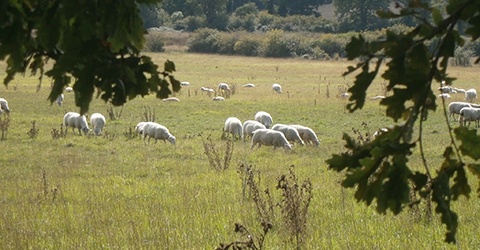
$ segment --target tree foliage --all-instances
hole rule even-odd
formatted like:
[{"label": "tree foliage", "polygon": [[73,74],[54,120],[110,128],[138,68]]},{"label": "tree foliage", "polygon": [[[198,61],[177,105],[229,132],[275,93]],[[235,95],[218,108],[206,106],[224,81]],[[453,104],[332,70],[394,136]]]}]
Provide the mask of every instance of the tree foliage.
[{"label": "tree foliage", "polygon": [[386,25],[386,21],[379,19],[376,14],[376,10],[381,9],[385,10],[389,7],[390,1],[382,0],[332,0],[335,7],[339,20],[343,27],[343,31],[352,30],[358,31],[361,30],[372,30],[376,29],[381,28]]},{"label": "tree foliage", "polygon": [[[379,73],[380,66],[385,63],[388,69],[380,76],[388,82],[388,91],[394,91],[392,95],[382,100],[380,104],[386,107],[386,115],[398,123],[386,133],[365,144],[358,144],[349,134],[344,134],[346,152],[334,155],[326,161],[331,169],[345,173],[345,177],[341,184],[345,187],[356,187],[355,198],[369,205],[376,199],[378,213],[385,213],[389,210],[395,214],[400,213],[411,201],[408,194],[414,192],[424,199],[431,199],[435,204],[435,212],[441,215],[441,221],[446,227],[446,241],[450,243],[456,242],[458,215],[452,210],[451,203],[461,196],[470,197],[471,189],[466,175],[469,170],[473,176],[480,177],[480,164],[474,162],[480,159],[479,141],[480,137],[476,131],[464,127],[452,128],[444,111],[451,141],[446,147],[443,154],[444,162],[434,172],[427,163],[424,153],[425,142],[422,133],[423,124],[428,118],[428,114],[436,110],[437,106],[435,95],[432,90],[432,83],[444,81],[451,84],[455,79],[448,76],[447,70],[449,59],[453,57],[455,48],[463,45],[465,41],[456,28],[459,21],[469,23],[464,33],[474,41],[480,36],[480,6],[478,1],[472,0],[449,1],[444,11],[417,1],[411,1],[396,14],[389,11],[378,11],[379,15],[384,18],[395,18],[410,16],[418,18],[422,23],[412,30],[397,33],[387,30],[383,38],[372,41],[368,41],[360,35],[352,39],[346,47],[349,60],[361,59],[355,67],[349,67],[345,75],[357,72],[355,83],[348,91],[352,93],[347,108],[351,113],[364,106],[366,92],[373,80]],[[423,161],[423,171],[414,171],[408,160],[415,148],[419,148]],[[431,18],[425,20],[419,12],[427,9],[431,14]],[[419,130],[418,137],[413,135],[414,128]],[[431,41],[435,42],[433,48],[426,45]]]},{"label": "tree foliage", "polygon": [[[86,112],[96,90],[96,96],[115,105],[122,105],[129,99],[154,93],[160,98],[167,97],[171,92],[180,90],[180,83],[174,78],[175,64],[170,61],[165,62],[164,68],[161,72],[151,58],[140,54],[145,42],[143,23],[136,4],[155,4],[157,0],[145,0],[129,1],[125,0],[85,1],[56,0],[50,1],[29,0],[25,1],[10,0],[0,2],[0,35],[0,59],[7,62],[7,76],[4,81],[5,86],[19,73],[25,73],[29,70],[33,74],[40,72],[40,84],[44,74],[53,78],[53,87],[48,98],[52,103],[66,86],[73,82],[76,104],[82,113]],[[45,72],[45,67],[49,61],[53,61],[52,67]]]}]

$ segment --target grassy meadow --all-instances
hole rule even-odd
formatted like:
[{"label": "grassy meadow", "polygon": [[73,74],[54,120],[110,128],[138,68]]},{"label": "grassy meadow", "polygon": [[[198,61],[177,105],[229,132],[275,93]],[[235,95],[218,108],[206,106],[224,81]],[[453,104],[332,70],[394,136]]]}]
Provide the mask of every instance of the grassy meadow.
[{"label": "grassy meadow", "polygon": [[[66,137],[54,138],[51,132],[59,130],[65,111],[77,111],[72,93],[66,93],[63,106],[52,105],[47,101],[50,79],[46,79],[37,93],[38,76],[17,76],[8,87],[0,86],[0,96],[7,99],[12,110],[6,138],[0,141],[0,247],[5,249],[215,249],[220,244],[246,239],[234,231],[234,222],[247,227],[255,238],[261,233],[260,220],[251,197],[243,195],[242,175],[238,168],[242,163],[251,165],[260,179],[260,190],[269,189],[275,204],[282,197],[276,187],[278,177],[287,174],[292,164],[299,183],[310,180],[313,196],[308,209],[305,239],[300,249],[473,249],[480,245],[478,234],[480,205],[475,193],[470,201],[463,197],[453,205],[459,217],[458,245],[444,244],[445,229],[436,213],[429,220],[422,203],[419,210],[406,209],[398,216],[376,214],[375,207],[357,203],[351,190],[341,189],[342,175],[329,170],[325,162],[332,154],[343,151],[342,133],[357,129],[363,134],[392,124],[377,101],[368,100],[364,109],[353,113],[345,112],[346,99],[338,98],[339,93],[352,84],[354,76],[341,77],[349,63],[345,61],[320,62],[307,60],[236,57],[169,52],[149,55],[160,65],[167,59],[174,61],[177,67],[176,78],[192,83],[176,95],[181,101],[177,103],[162,102],[153,96],[138,97],[128,102],[123,108],[113,108],[119,119],[110,120],[106,111],[111,105],[95,98],[88,113],[101,112],[108,118],[103,137],[81,136],[69,130]],[[251,150],[249,142],[235,141],[229,167],[224,170],[213,169],[206,155],[202,140],[209,136],[223,158],[226,141],[221,139],[223,123],[230,116],[238,117],[242,122],[253,117],[260,110],[270,112],[275,123],[302,124],[315,130],[321,142],[320,147],[295,145],[291,152],[267,147]],[[425,123],[426,152],[432,173],[441,164],[443,149],[449,140],[441,106]],[[177,139],[177,145],[162,142],[146,144],[139,138],[130,138],[129,133],[138,122],[143,121],[146,107],[156,116],[155,121],[166,126]],[[279,209],[275,207],[273,227],[265,237],[264,249],[292,249],[296,247],[289,234]],[[236,85],[237,93],[223,102],[215,102],[199,89],[203,86],[215,88],[220,81]],[[474,87],[478,77],[478,67],[451,69],[451,76],[458,77],[455,86],[466,88]],[[367,97],[383,95],[381,79],[377,79]],[[415,151],[410,164],[422,171],[420,155]],[[284,94],[274,94],[270,86],[275,82],[282,84]],[[37,137],[30,136],[34,120]],[[4,65],[0,64],[1,79],[5,78]],[[248,82],[256,84],[255,88],[242,88]],[[471,178],[472,189],[477,190],[477,181]],[[459,94],[448,101],[464,99]]]}]

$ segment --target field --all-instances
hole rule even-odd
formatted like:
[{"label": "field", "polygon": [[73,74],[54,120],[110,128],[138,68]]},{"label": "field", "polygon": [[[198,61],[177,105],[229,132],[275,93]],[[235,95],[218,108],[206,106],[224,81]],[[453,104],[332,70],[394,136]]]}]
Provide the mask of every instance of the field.
[{"label": "field", "polygon": [[[109,119],[107,112],[111,105],[95,98],[88,113],[101,112],[108,118],[103,137],[80,136],[70,130],[65,137],[57,136],[65,111],[77,111],[72,94],[66,93],[64,105],[60,107],[47,101],[50,79],[44,79],[40,90],[36,92],[38,77],[18,75],[8,87],[0,86],[0,96],[7,99],[12,110],[6,138],[0,141],[0,247],[5,249],[214,249],[223,243],[247,239],[234,231],[234,224],[239,223],[246,227],[257,240],[262,231],[257,209],[242,180],[245,176],[238,166],[252,166],[261,190],[269,189],[274,204],[281,200],[280,190],[276,189],[278,178],[283,175],[289,176],[291,165],[299,184],[308,180],[312,185],[312,199],[307,210],[305,238],[299,249],[472,249],[480,246],[478,212],[480,207],[475,193],[469,201],[463,197],[453,205],[459,216],[458,245],[443,243],[445,230],[436,213],[429,219],[423,203],[417,211],[407,208],[398,216],[376,214],[375,207],[357,203],[351,190],[340,188],[341,174],[331,171],[325,162],[333,154],[343,151],[342,133],[354,134],[353,128],[363,135],[392,124],[377,101],[368,100],[364,109],[350,114],[345,109],[346,100],[337,96],[353,83],[353,76],[341,77],[350,62],[342,61],[319,62],[306,60],[235,57],[170,52],[150,55],[161,65],[167,58],[177,64],[176,78],[192,83],[176,95],[181,101],[177,103],[164,103],[152,96],[138,97],[128,102],[123,108],[113,107],[117,120]],[[267,147],[251,150],[249,141],[234,141],[230,164],[226,170],[215,169],[209,162],[203,142],[211,140],[222,158],[228,141],[221,138],[223,123],[227,117],[234,116],[243,121],[250,119],[260,110],[268,111],[276,123],[297,123],[313,128],[321,141],[320,147],[295,145],[291,152]],[[448,142],[446,120],[440,105],[425,123],[426,152],[432,173],[442,160],[443,149]],[[152,141],[147,145],[139,138],[132,137],[131,129],[144,118],[146,111],[154,114],[157,122],[167,126],[177,139],[177,145]],[[279,207],[274,207],[273,227],[266,235],[263,249],[294,249],[296,240],[290,240],[289,227],[284,221]],[[223,102],[214,102],[199,90],[201,86],[214,88],[220,81],[236,85],[237,93]],[[479,67],[452,68],[451,75],[459,78],[454,85],[463,88],[475,87]],[[377,79],[367,97],[383,94],[381,79]],[[419,152],[414,152],[410,165],[422,170]],[[271,86],[276,81],[283,86],[283,94],[272,93]],[[246,89],[241,86],[250,81],[258,87]],[[477,182],[471,178],[472,190],[477,190]],[[462,95],[454,95],[450,100],[462,100]]]}]

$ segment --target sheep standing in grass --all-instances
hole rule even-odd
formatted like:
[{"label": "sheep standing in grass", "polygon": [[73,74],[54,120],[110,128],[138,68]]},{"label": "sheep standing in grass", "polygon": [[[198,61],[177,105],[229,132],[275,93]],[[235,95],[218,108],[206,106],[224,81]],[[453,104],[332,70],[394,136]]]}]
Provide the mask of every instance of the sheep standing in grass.
[{"label": "sheep standing in grass", "polygon": [[316,134],[313,129],[310,128],[305,126],[295,124],[293,125],[288,125],[290,126],[296,129],[297,129],[301,139],[306,143],[304,144],[312,144],[316,146],[320,146],[320,142]]},{"label": "sheep standing in grass", "polygon": [[255,120],[263,124],[266,128],[270,128],[270,127],[273,122],[272,116],[268,113],[264,111],[260,111],[256,113],[255,116],[254,120]]},{"label": "sheep standing in grass", "polygon": [[214,101],[225,101],[225,98],[221,96],[216,96],[211,99]]},{"label": "sheep standing in grass", "polygon": [[242,126],[243,135],[244,139],[248,137],[252,137],[254,131],[258,129],[266,129],[266,126],[259,122],[254,120],[248,120],[244,122]]},{"label": "sheep standing in grass", "polygon": [[90,117],[90,123],[93,128],[93,131],[96,136],[99,136],[101,133],[103,129],[106,124],[106,120],[104,116],[102,114],[98,113],[93,113]]},{"label": "sheep standing in grass", "polygon": [[9,108],[7,100],[3,98],[0,98],[0,114],[4,112],[10,113],[10,108]]},{"label": "sheep standing in grass", "polygon": [[57,97],[56,102],[58,105],[58,106],[62,106],[64,99],[64,94],[61,94]]},{"label": "sheep standing in grass", "polygon": [[162,102],[180,102],[179,98],[175,97],[168,97],[170,98],[166,98],[162,99]]},{"label": "sheep standing in grass", "polygon": [[460,110],[465,107],[471,107],[473,106],[469,103],[465,102],[450,102],[448,106],[449,112],[449,116],[453,121],[457,120],[455,118],[455,114],[460,114]]},{"label": "sheep standing in grass", "polygon": [[477,93],[475,89],[470,89],[466,91],[465,92],[465,98],[467,102],[473,102],[477,97]]},{"label": "sheep standing in grass", "polygon": [[71,87],[66,87],[65,90],[67,92],[73,92],[73,88]]},{"label": "sheep standing in grass", "polygon": [[148,122],[144,124],[143,129],[143,134],[144,142],[146,138],[148,135],[148,144],[151,138],[155,138],[155,145],[157,142],[157,140],[163,140],[166,144],[166,140],[167,141],[174,145],[176,143],[176,139],[169,131],[166,127],[157,123],[153,122]]},{"label": "sheep standing in grass", "polygon": [[242,123],[238,118],[234,117],[230,117],[226,119],[224,126],[224,132],[230,133],[235,138],[237,135],[239,139],[243,138],[242,127]]},{"label": "sheep standing in grass", "polygon": [[267,146],[273,146],[274,150],[278,147],[282,147],[286,150],[291,150],[292,148],[291,144],[288,141],[285,137],[285,135],[281,132],[269,129],[258,129],[253,132],[253,134],[251,142],[251,149],[253,149],[258,143],[258,148],[262,145]]},{"label": "sheep standing in grass", "polygon": [[283,124],[276,124],[271,128],[274,130],[282,132],[285,136],[288,141],[291,142],[296,142],[302,145],[302,146],[305,144],[303,140],[301,138],[296,128]]},{"label": "sheep standing in grass", "polygon": [[281,94],[282,92],[282,88],[280,84],[276,83],[272,84],[272,86],[273,91],[275,91],[277,93]]},{"label": "sheep standing in grass", "polygon": [[242,86],[246,88],[252,88],[256,86],[252,83],[248,83]]},{"label": "sheep standing in grass", "polygon": [[134,129],[136,133],[142,136],[143,136],[143,127],[149,122],[139,122],[135,127],[135,129]]},{"label": "sheep standing in grass", "polygon": [[[476,127],[479,127],[480,113],[480,108],[466,107],[465,107],[460,110],[460,117],[459,122],[461,126],[465,126],[469,126],[471,121],[475,121]],[[468,125],[467,124],[468,121]]]},{"label": "sheep standing in grass", "polygon": [[75,129],[78,129],[79,133],[83,132],[86,136],[90,130],[88,126],[87,121],[85,116],[75,112],[69,112],[64,115],[63,124],[66,129],[71,128],[75,131]]}]

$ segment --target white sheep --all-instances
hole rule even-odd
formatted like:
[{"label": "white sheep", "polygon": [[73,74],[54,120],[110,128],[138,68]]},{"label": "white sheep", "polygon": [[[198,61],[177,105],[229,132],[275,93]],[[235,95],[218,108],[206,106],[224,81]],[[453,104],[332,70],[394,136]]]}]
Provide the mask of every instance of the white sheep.
[{"label": "white sheep", "polygon": [[60,96],[59,94],[56,100],[57,105],[58,103],[58,106],[62,106],[62,104],[64,100],[64,94],[60,94]]},{"label": "white sheep", "polygon": [[67,92],[73,92],[73,88],[71,87],[66,87],[65,90]]},{"label": "white sheep", "polygon": [[242,126],[243,135],[244,139],[248,137],[252,137],[254,131],[258,129],[266,129],[266,126],[259,122],[254,120],[248,120],[244,122]]},{"label": "white sheep", "polygon": [[248,83],[244,85],[243,86],[243,87],[250,88],[252,88],[256,86],[252,83]]},{"label": "white sheep", "polygon": [[453,121],[457,120],[455,118],[455,114],[460,114],[460,110],[465,107],[472,107],[470,103],[464,102],[450,102],[448,106],[449,112],[449,116]]},{"label": "white sheep", "polygon": [[283,124],[276,124],[271,128],[274,130],[282,132],[285,136],[288,141],[291,142],[296,142],[302,145],[302,146],[305,144],[303,140],[301,138],[296,128]]},{"label": "white sheep", "polygon": [[201,91],[204,92],[210,93],[214,93],[216,91],[214,89],[206,87],[201,87]]},{"label": "white sheep", "polygon": [[83,132],[86,136],[90,130],[88,126],[87,121],[85,115],[80,115],[79,113],[73,112],[69,112],[64,115],[63,124],[67,131],[70,126],[75,132],[75,129],[78,129],[79,133]]},{"label": "white sheep", "polygon": [[147,122],[139,122],[135,127],[135,129],[134,129],[136,133],[142,136],[143,136],[143,128]]},{"label": "white sheep", "polygon": [[320,145],[320,142],[314,130],[308,127],[296,124],[292,124],[294,125],[288,125],[297,129],[301,139],[307,144],[312,144],[318,146]]},{"label": "white sheep", "polygon": [[224,132],[231,133],[234,138],[237,136],[241,139],[243,138],[242,127],[242,123],[238,118],[234,117],[230,117],[226,119],[224,126]]},{"label": "white sheep", "polygon": [[221,91],[230,91],[230,88],[228,84],[226,83],[219,83],[218,85],[218,89],[219,93]]},{"label": "white sheep", "polygon": [[465,98],[467,102],[473,102],[477,97],[477,93],[475,89],[470,89],[466,91],[465,92]]},{"label": "white sheep", "polygon": [[214,101],[225,101],[225,98],[221,96],[216,96],[211,99]]},{"label": "white sheep", "polygon": [[176,142],[176,138],[169,131],[166,127],[157,123],[153,122],[148,122],[144,124],[143,129],[143,134],[144,142],[147,136],[149,136],[148,141],[149,143],[151,137],[155,139],[155,143],[157,143],[157,140],[163,140],[166,144],[166,141],[170,141],[169,142],[174,145]]},{"label": "white sheep", "polygon": [[261,123],[267,127],[265,128],[270,128],[270,127],[273,122],[272,116],[268,113],[264,111],[260,111],[256,113],[255,116],[254,120],[255,120]]},{"label": "white sheep", "polygon": [[451,86],[442,86],[437,89],[440,90],[441,93],[445,93],[449,94],[447,93],[452,93],[453,89]]},{"label": "white sheep", "polygon": [[96,136],[100,135],[103,129],[106,124],[106,120],[104,116],[100,113],[93,113],[90,117],[90,123],[93,129],[93,131]]},{"label": "white sheep", "polygon": [[346,92],[344,92],[340,94],[340,98],[345,99],[346,99],[350,97],[350,94]]},{"label": "white sheep", "polygon": [[166,98],[162,99],[162,102],[180,102],[179,98],[175,97],[168,97],[170,98]]},{"label": "white sheep", "polygon": [[291,150],[292,146],[285,137],[285,135],[281,132],[270,129],[258,129],[253,132],[253,135],[251,141],[251,149],[253,149],[257,143],[259,148],[261,145],[268,146],[273,146],[274,150],[278,147],[282,147],[286,150]]},{"label": "white sheep", "polygon": [[439,98],[447,99],[451,98],[450,94],[446,93],[442,93],[437,96]]},{"label": "white sheep", "polygon": [[280,84],[276,83],[272,84],[272,90],[279,94],[282,93],[282,88]]},{"label": "white sheep", "polygon": [[456,93],[463,93],[463,94],[467,91],[465,89],[459,88],[452,88],[454,89]]},{"label": "white sheep", "polygon": [[2,98],[0,98],[0,114],[4,112],[10,113],[11,110],[10,109],[8,105],[8,101],[6,99]]},{"label": "white sheep", "polygon": [[380,96],[376,96],[369,98],[372,100],[379,100],[387,98],[386,97],[382,95],[378,95]]},{"label": "white sheep", "polygon": [[190,86],[190,82],[184,81],[183,80],[180,84],[182,85],[180,86]]},{"label": "white sheep", "polygon": [[[460,117],[459,122],[461,126],[465,126],[469,126],[471,121],[475,121],[477,127],[479,126],[480,114],[480,108],[466,107],[465,107],[460,110]],[[468,121],[468,125],[467,124]]]}]

